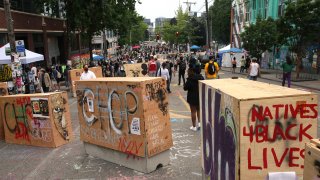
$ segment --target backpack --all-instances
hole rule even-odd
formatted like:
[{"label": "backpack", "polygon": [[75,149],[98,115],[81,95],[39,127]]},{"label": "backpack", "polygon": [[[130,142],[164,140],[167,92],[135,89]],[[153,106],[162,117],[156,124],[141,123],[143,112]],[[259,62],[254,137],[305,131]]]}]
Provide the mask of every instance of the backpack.
[{"label": "backpack", "polygon": [[154,61],[150,63],[149,67],[149,71],[156,71],[157,70],[157,66],[155,62]]},{"label": "backpack", "polygon": [[180,70],[186,70],[186,64],[183,60],[180,64]]},{"label": "backpack", "polygon": [[57,78],[60,79],[62,77],[61,73],[57,70],[56,69],[57,74]]},{"label": "backpack", "polygon": [[210,75],[214,75],[215,73],[215,69],[214,62],[210,63],[209,62],[208,71],[209,76]]}]

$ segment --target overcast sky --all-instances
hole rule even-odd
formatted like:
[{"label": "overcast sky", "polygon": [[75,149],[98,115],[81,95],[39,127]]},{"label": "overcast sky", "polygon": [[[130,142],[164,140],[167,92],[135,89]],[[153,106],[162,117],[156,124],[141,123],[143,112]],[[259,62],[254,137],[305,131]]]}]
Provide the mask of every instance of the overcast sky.
[{"label": "overcast sky", "polygon": [[[175,16],[175,11],[178,9],[179,5],[179,1],[180,1],[181,5],[184,10],[187,8],[186,4],[183,2],[187,2],[187,0],[141,0],[142,4],[136,4],[136,9],[139,14],[147,19],[151,19],[152,23],[156,19],[154,18],[161,17],[171,18]],[[205,0],[189,0],[189,2],[196,2],[196,4],[191,6],[191,11],[198,11],[202,12],[205,11]]]}]

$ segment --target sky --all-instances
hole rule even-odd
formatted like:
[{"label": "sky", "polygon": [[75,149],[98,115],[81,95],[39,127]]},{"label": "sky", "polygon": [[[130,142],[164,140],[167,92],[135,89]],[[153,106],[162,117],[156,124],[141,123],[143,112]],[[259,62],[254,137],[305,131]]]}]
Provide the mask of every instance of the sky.
[{"label": "sky", "polygon": [[[156,18],[160,17],[173,18],[175,15],[175,11],[178,9],[179,5],[179,1],[181,4],[184,11],[187,7],[187,5],[183,2],[187,2],[187,0],[139,0],[143,3],[141,4],[136,3],[136,10],[138,14],[146,18],[147,19],[151,19],[152,22],[154,22]],[[189,0],[189,2],[196,2],[196,4],[191,6],[191,11],[198,11],[202,12],[205,11],[205,0]],[[200,15],[199,13],[198,16]]]}]

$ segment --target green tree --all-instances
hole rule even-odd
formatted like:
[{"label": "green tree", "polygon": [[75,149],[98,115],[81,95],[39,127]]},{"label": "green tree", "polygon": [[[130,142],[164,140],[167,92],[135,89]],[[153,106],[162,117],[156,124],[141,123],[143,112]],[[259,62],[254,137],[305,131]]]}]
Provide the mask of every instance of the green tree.
[{"label": "green tree", "polygon": [[266,20],[261,19],[261,16],[258,16],[255,24],[251,24],[249,27],[245,27],[245,32],[241,33],[241,37],[243,42],[243,47],[247,50],[248,50],[251,55],[256,57],[261,60],[261,55],[266,51],[271,49],[277,42],[278,38],[277,27],[276,23],[271,17]]},{"label": "green tree", "polygon": [[137,24],[131,27],[131,29],[121,36],[120,35],[119,44],[122,45],[127,44],[131,45],[138,44],[140,40],[141,41],[147,40],[148,37],[146,37],[146,32],[148,28],[148,26],[147,24],[143,22],[143,18],[140,15],[139,17],[136,13],[137,19],[134,21],[137,21]]},{"label": "green tree", "polygon": [[297,69],[297,78],[299,78],[299,74],[303,67],[302,64],[302,58],[306,56],[307,51],[307,47],[313,44],[319,44],[320,40],[320,35],[319,31],[320,27],[320,20],[319,16],[320,10],[320,0],[300,0],[296,1],[288,2],[284,15],[280,18],[278,23],[280,36],[279,41],[280,43],[289,47],[290,51],[297,53],[297,59],[296,63],[298,68]]},{"label": "green tree", "polygon": [[232,1],[230,0],[215,0],[213,6],[210,6],[209,10],[209,14],[211,18],[212,26],[212,38],[220,44],[229,44],[230,42],[230,29],[231,17],[230,10]]}]

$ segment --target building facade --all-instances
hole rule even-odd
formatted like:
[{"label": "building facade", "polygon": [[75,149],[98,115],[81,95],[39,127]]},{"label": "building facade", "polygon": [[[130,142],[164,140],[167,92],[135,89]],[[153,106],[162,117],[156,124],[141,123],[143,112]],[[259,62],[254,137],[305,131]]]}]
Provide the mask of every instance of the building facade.
[{"label": "building facade", "polygon": [[240,34],[244,31],[244,27],[255,23],[257,18],[259,15],[263,18],[266,19],[269,17],[276,19],[280,17],[283,14],[285,5],[285,0],[233,0],[232,4],[231,15],[231,34],[230,38],[231,44],[232,47],[241,48],[242,44]]},{"label": "building facade", "polygon": [[[116,52],[118,44],[118,38],[119,38],[113,31],[107,30],[105,31],[106,41],[106,48],[108,52],[109,55],[113,55],[117,53]],[[102,50],[104,49],[103,35],[103,31],[101,34],[102,35],[94,36],[93,36],[92,40],[93,48],[96,50]],[[105,54],[103,53],[105,52],[101,51],[101,54]]]}]

